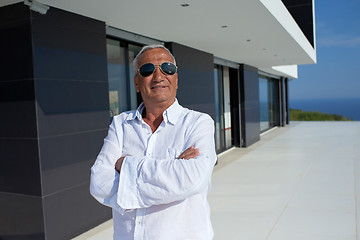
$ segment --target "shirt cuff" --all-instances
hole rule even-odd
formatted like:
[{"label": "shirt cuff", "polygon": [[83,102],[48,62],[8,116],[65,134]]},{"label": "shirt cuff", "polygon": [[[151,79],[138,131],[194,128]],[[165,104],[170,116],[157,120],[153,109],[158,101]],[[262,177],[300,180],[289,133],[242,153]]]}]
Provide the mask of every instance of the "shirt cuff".
[{"label": "shirt cuff", "polygon": [[119,180],[117,200],[117,204],[123,209],[127,210],[128,209],[132,209],[141,208],[141,206],[137,184],[137,169],[142,158],[137,158],[132,156],[128,156],[124,158],[121,168]]}]

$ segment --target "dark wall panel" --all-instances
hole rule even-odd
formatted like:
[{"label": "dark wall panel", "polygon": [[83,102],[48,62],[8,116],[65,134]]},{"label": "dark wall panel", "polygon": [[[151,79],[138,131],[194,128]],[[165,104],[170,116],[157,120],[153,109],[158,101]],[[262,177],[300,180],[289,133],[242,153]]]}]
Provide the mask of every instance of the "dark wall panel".
[{"label": "dark wall panel", "polygon": [[38,144],[37,139],[32,139],[0,138],[0,157],[1,161],[0,174],[0,192],[5,192],[23,194],[41,196],[40,173],[38,150]]},{"label": "dark wall panel", "polygon": [[240,121],[241,117],[240,92],[240,86],[239,69],[229,68],[230,86],[230,93],[231,115],[231,127],[232,141],[232,145],[233,145],[237,147],[241,147],[241,136]]},{"label": "dark wall panel", "polygon": [[[1,128],[0,129],[0,137],[13,138],[37,138],[36,114],[35,101],[34,83],[33,79],[4,80],[0,81],[0,109],[1,113],[0,124]],[[9,46],[13,48],[17,46]]]},{"label": "dark wall panel", "polygon": [[33,196],[25,195],[15,194],[0,192],[0,240],[40,240],[45,239],[43,213],[42,198]]},{"label": "dark wall panel", "polygon": [[44,197],[44,217],[46,220],[46,239],[70,239],[111,218],[111,209],[106,207],[98,207],[101,205],[89,194],[89,182],[87,182],[72,188]]},{"label": "dark wall panel", "polygon": [[[0,110],[1,114],[0,123],[0,192],[8,194],[12,193],[39,196],[41,195],[40,169],[39,165],[37,133],[34,82],[33,75],[33,69],[31,35],[30,10],[22,3],[0,8],[0,62],[1,66],[0,87]],[[22,212],[13,212],[21,216]]]},{"label": "dark wall panel", "polygon": [[105,23],[68,12],[54,8],[50,8],[45,16],[31,11],[34,57],[35,97],[36,98],[40,164],[41,168],[45,223],[45,233],[46,239],[69,239],[101,223],[111,217],[111,210],[97,203],[89,194],[89,184],[90,168],[100,150],[110,122],[109,109],[109,99],[107,73],[106,40]]},{"label": "dark wall panel", "polygon": [[280,80],[275,80],[274,83],[274,104],[274,122],[275,126],[281,126],[281,121],[280,116],[281,118],[280,107],[280,100],[281,102],[280,93]]},{"label": "dark wall panel", "polygon": [[40,240],[45,238],[42,205],[40,171],[38,149],[35,95],[33,73],[30,12],[28,7],[20,3],[0,8],[0,62],[1,66],[0,87],[0,165],[0,239],[5,240],[19,239]]},{"label": "dark wall panel", "polygon": [[0,7],[0,31],[1,35],[0,40],[0,49],[1,57],[0,57],[2,65],[1,72],[0,81],[4,81],[24,79],[33,79],[32,56],[31,34],[30,15],[30,9],[22,3],[19,4],[11,5],[4,7]]},{"label": "dark wall panel", "polygon": [[178,81],[179,87],[177,95],[180,104],[191,109],[207,113],[215,119],[215,100],[214,77],[214,68],[213,55],[205,52],[172,42],[165,44],[176,58],[176,62],[179,68],[178,73]]},{"label": "dark wall panel", "polygon": [[0,108],[1,112],[0,125],[5,127],[0,128],[0,137],[35,138],[37,137],[35,105],[35,97],[34,88],[33,71],[30,17],[29,9],[22,4],[17,4],[0,8],[0,62],[1,66],[0,87]]},{"label": "dark wall panel", "polygon": [[286,77],[284,80],[284,103],[285,107],[284,105],[285,113],[285,123],[288,124],[290,123],[289,105],[289,96],[288,81],[289,81]]},{"label": "dark wall panel", "polygon": [[280,108],[280,126],[284,127],[285,125],[285,107],[284,98],[285,100],[284,93],[285,95],[284,88],[284,84],[285,78],[283,77],[281,77],[279,81],[279,90],[280,104],[279,102]]},{"label": "dark wall panel", "polygon": [[[106,46],[102,44],[106,42],[105,35],[105,23],[103,22],[92,19],[51,7],[45,15],[42,15],[32,11],[32,30],[35,47],[44,47],[72,52],[78,54],[82,53],[91,57],[97,56],[106,58]],[[90,76],[94,69],[88,69],[88,73],[81,73],[84,75]],[[67,62],[62,62],[63,65],[67,66]],[[106,81],[106,78],[102,77],[102,81]],[[49,76],[52,76],[51,71]],[[82,63],[76,63],[77,65]]]},{"label": "dark wall panel", "polygon": [[[38,80],[39,79],[43,79],[52,81],[59,80],[84,81],[89,82],[107,82],[107,78],[104,78],[102,69],[104,66],[98,64],[104,61],[104,56],[94,52],[83,52],[84,48],[81,44],[86,44],[85,40],[78,43],[80,45],[78,50],[74,49],[63,49],[67,46],[58,45],[60,46],[42,45],[34,45],[34,72]],[[35,38],[34,41],[35,44],[42,44],[42,42]],[[86,35],[91,35],[89,31]],[[87,36],[92,38],[94,36]],[[100,71],[93,71],[97,69]],[[43,43],[47,44],[47,42]]]},{"label": "dark wall panel", "polygon": [[83,133],[50,137],[40,139],[40,145],[41,149],[40,156],[42,163],[41,167],[42,171],[43,195],[47,195],[70,188],[79,184],[82,184],[89,181],[90,173],[90,169],[103,143],[103,140],[107,133],[107,130],[100,130],[98,131],[94,131]]},{"label": "dark wall panel", "polygon": [[75,133],[97,129],[107,129],[109,122],[109,105],[107,71],[106,42],[105,23],[54,8],[50,8],[46,15],[32,13],[33,22],[32,26],[34,42],[34,74],[36,78],[36,96],[39,114],[39,137],[46,137],[61,134]]},{"label": "dark wall panel", "polygon": [[[57,114],[69,114],[85,112],[103,112],[108,111],[108,84],[105,82],[93,82],[79,81],[57,80],[52,81],[42,80],[36,80],[36,92],[37,102],[43,113],[47,116]],[[108,119],[108,114],[104,114]]]},{"label": "dark wall panel", "polygon": [[244,64],[243,63],[240,67],[241,96],[241,106],[242,130],[243,146],[246,147],[260,140],[260,115],[259,92],[259,82],[258,71],[257,69]]}]

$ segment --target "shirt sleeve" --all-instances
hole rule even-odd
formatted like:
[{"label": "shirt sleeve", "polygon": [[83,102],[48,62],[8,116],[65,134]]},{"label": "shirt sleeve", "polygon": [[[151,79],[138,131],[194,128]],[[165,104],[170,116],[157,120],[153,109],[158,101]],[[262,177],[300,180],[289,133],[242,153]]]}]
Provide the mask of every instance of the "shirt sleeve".
[{"label": "shirt sleeve", "polygon": [[117,128],[115,125],[115,120],[113,120],[109,128],[107,137],[104,139],[104,143],[100,152],[94,164],[91,169],[90,184],[90,193],[96,200],[105,205],[111,207],[121,213],[123,213],[125,210],[120,207],[116,202],[117,198],[118,185],[119,181],[119,173],[116,171],[115,166],[116,161],[121,157],[123,143],[122,134],[122,127]]},{"label": "shirt sleeve", "polygon": [[124,159],[119,179],[117,203],[121,208],[126,209],[146,208],[155,205],[165,204],[182,200],[206,190],[210,182],[212,172],[217,156],[215,151],[214,134],[214,121],[207,115],[203,114],[189,127],[184,150],[192,146],[199,149],[200,155],[193,159],[181,159],[171,158],[156,160],[149,157],[143,157],[129,156]]}]

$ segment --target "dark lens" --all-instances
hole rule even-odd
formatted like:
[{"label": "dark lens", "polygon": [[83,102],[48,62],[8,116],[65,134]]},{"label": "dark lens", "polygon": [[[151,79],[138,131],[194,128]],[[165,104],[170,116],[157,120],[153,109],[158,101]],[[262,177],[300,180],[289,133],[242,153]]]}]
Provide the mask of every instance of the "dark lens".
[{"label": "dark lens", "polygon": [[155,70],[155,66],[151,63],[147,63],[143,65],[139,68],[139,72],[141,76],[146,77],[151,75]]},{"label": "dark lens", "polygon": [[168,62],[165,62],[161,64],[161,68],[164,73],[170,75],[171,75],[175,74],[177,70],[176,66],[172,63]]}]

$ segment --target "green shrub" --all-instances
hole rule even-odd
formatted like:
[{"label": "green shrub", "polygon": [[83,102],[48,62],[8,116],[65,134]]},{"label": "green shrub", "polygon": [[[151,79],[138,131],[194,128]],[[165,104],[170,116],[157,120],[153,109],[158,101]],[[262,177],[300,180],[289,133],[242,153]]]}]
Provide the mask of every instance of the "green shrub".
[{"label": "green shrub", "polygon": [[347,119],[346,117],[339,115],[335,114],[331,114],[323,113],[315,111],[304,111],[296,109],[290,109],[290,121],[352,121],[352,119]]}]

